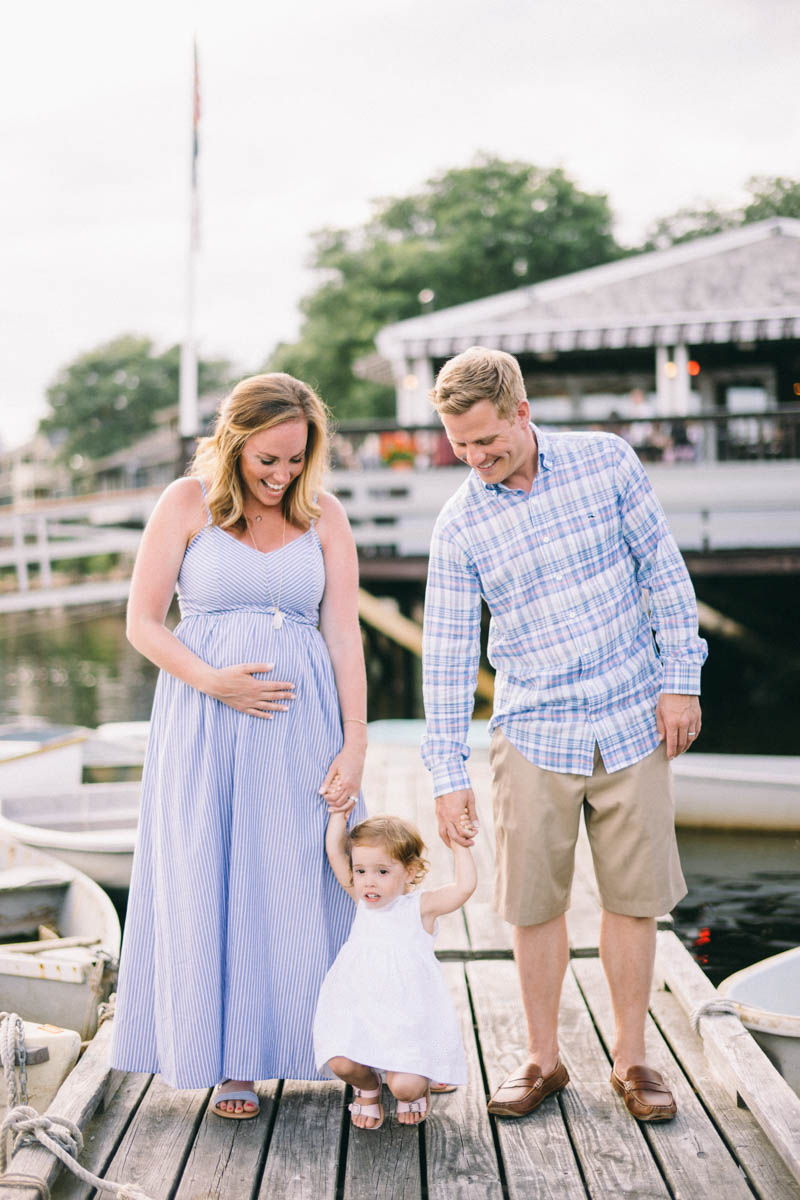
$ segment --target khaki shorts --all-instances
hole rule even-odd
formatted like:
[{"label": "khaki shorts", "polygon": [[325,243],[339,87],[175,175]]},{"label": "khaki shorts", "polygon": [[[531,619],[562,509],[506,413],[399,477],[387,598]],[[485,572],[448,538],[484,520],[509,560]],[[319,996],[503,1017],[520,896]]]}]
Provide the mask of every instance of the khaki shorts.
[{"label": "khaki shorts", "polygon": [[490,751],[496,844],[495,908],[503,918],[514,925],[540,925],[568,910],[580,816],[583,810],[602,906],[608,912],[640,917],[654,917],[670,911],[687,892],[680,865],[675,832],[671,773],[663,741],[651,754],[631,766],[608,774],[596,747],[593,773],[591,777],[547,771],[533,764],[497,729],[493,734]]}]

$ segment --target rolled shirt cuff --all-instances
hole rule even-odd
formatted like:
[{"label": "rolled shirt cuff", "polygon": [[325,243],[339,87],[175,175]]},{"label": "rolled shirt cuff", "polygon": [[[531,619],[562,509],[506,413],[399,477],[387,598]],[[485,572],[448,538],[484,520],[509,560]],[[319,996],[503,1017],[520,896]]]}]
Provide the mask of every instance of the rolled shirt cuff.
[{"label": "rolled shirt cuff", "polygon": [[662,692],[672,694],[699,695],[701,691],[701,667],[685,662],[665,661],[663,667]]},{"label": "rolled shirt cuff", "polygon": [[469,775],[463,760],[459,760],[457,763],[449,762],[435,765],[431,770],[432,781],[435,797],[471,787]]}]

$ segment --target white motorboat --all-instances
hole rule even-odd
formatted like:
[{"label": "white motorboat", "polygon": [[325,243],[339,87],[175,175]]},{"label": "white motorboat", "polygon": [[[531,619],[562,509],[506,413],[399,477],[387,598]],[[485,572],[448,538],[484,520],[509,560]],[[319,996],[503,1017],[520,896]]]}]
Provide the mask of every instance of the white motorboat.
[{"label": "white motorboat", "polygon": [[719,986],[718,991],[734,1005],[741,1020],[796,1093],[800,1096],[800,946],[762,960],[729,976]]},{"label": "white motorboat", "polygon": [[106,888],[125,888],[129,886],[140,802],[140,785],[138,781],[73,785],[64,788],[57,776],[50,791],[15,795],[0,795],[0,833],[66,862]]},{"label": "white motorboat", "polygon": [[683,828],[706,828],[760,831],[800,831],[800,756],[780,756],[713,754],[692,751],[674,760],[673,769],[676,806],[676,823]]},{"label": "white motorboat", "polygon": [[114,985],[121,938],[118,916],[110,899],[100,887],[76,869],[0,833],[0,993],[3,1010],[18,1013],[23,1019],[75,1030],[86,1040],[96,1031],[98,1004],[107,998]]}]

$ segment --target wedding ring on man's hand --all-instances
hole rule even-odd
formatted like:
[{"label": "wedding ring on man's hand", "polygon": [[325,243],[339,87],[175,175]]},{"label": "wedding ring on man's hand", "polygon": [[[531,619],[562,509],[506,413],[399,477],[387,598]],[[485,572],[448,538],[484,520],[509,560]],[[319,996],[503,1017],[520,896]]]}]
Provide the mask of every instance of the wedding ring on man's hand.
[{"label": "wedding ring on man's hand", "polygon": [[359,800],[357,795],[348,795],[347,800],[352,802],[355,803]]},{"label": "wedding ring on man's hand", "polygon": [[689,737],[695,737],[697,736],[696,731],[692,730],[688,730],[687,732]]}]

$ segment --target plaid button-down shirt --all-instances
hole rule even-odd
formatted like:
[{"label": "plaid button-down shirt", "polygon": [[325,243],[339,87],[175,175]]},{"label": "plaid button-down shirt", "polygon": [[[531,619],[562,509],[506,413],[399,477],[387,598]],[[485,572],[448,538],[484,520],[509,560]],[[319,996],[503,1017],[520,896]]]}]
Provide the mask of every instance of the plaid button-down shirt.
[{"label": "plaid button-down shirt", "polygon": [[698,694],[707,645],[699,636],[696,603],[688,573],[645,472],[633,449],[618,436],[602,433],[545,433],[532,425],[538,444],[538,469],[530,493],[483,483],[473,471],[439,514],[431,543],[423,638],[423,683],[427,728],[422,750],[437,795],[469,786],[466,743],[479,661],[480,601],[483,596],[491,613],[488,656],[496,671],[494,712],[489,729],[498,728],[532,763],[551,771],[591,775],[596,742],[608,771],[615,771],[646,757],[659,743],[655,712],[659,692]]}]

